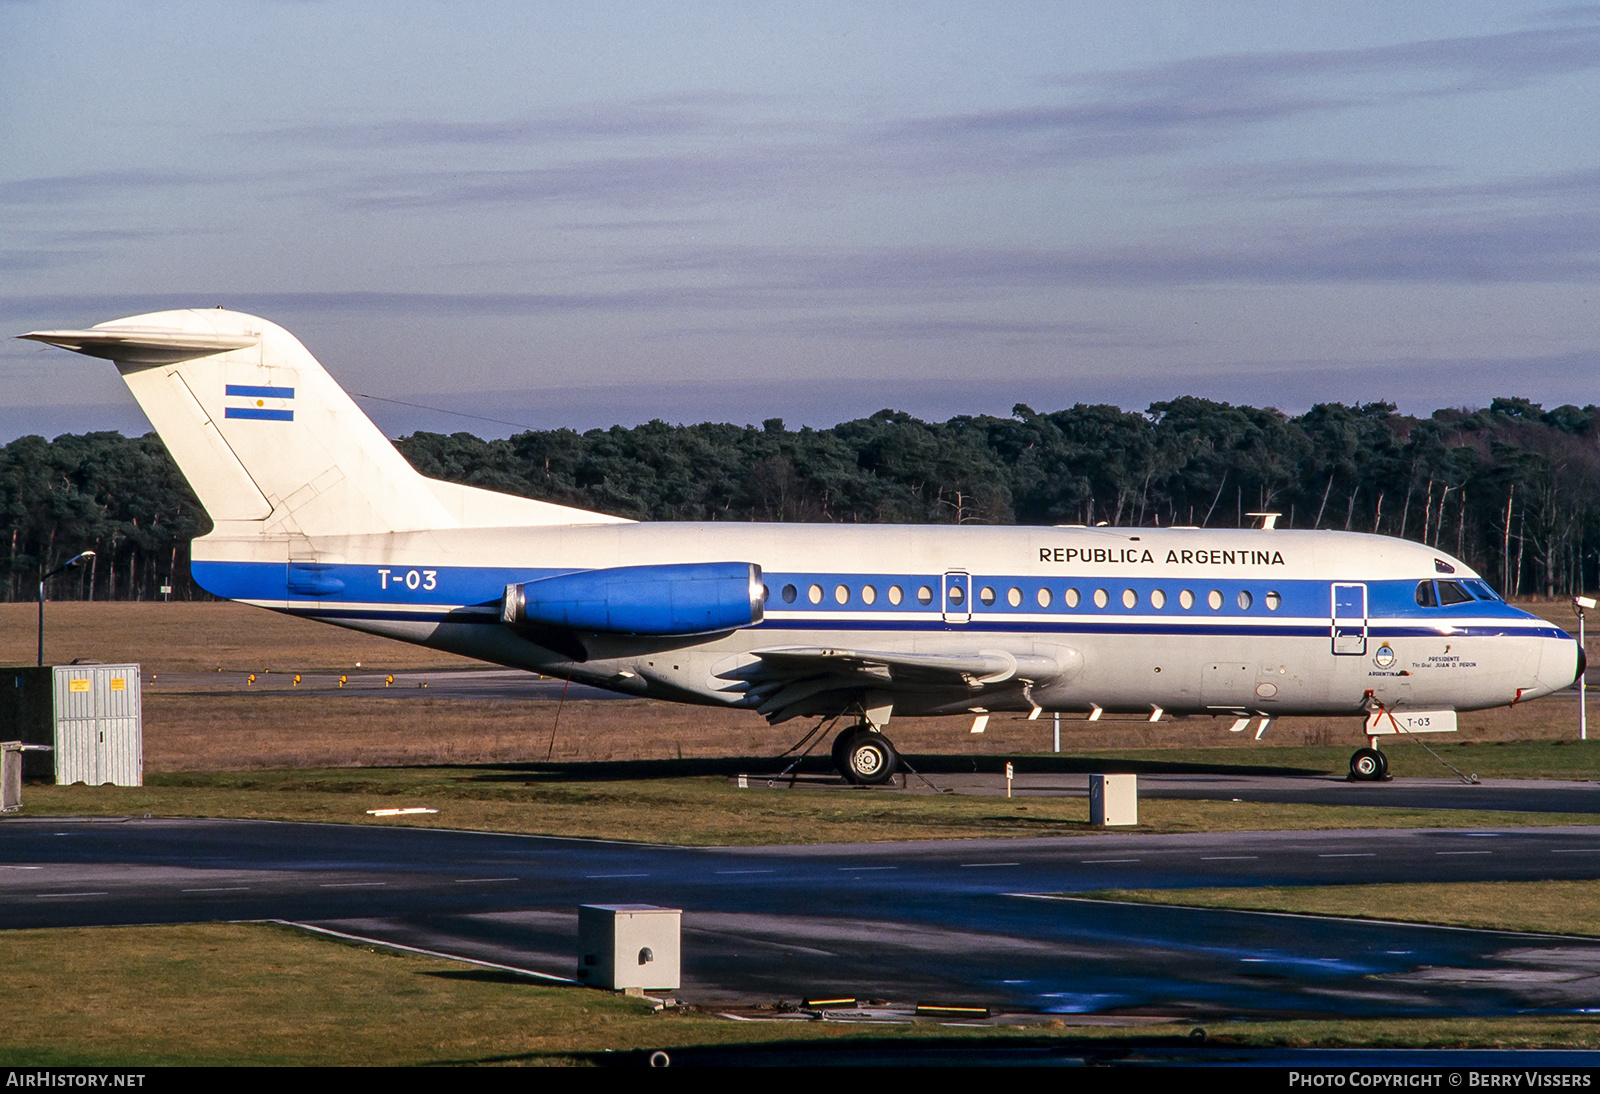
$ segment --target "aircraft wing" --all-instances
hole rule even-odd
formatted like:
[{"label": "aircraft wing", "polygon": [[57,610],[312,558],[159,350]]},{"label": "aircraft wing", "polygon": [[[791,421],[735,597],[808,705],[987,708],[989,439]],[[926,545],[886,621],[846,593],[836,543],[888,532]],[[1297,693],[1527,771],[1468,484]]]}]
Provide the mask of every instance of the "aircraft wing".
[{"label": "aircraft wing", "polygon": [[[1060,658],[1030,654],[1017,655],[1004,650],[986,650],[969,653],[920,653],[824,647],[800,647],[751,651],[754,660],[718,674],[721,678],[745,683],[746,693],[759,701],[756,709],[774,723],[797,715],[813,697],[830,692],[864,690],[887,692],[963,688],[975,694],[995,685],[1054,680],[1070,671]],[[1060,654],[1075,658],[1075,651],[1062,650]]]}]

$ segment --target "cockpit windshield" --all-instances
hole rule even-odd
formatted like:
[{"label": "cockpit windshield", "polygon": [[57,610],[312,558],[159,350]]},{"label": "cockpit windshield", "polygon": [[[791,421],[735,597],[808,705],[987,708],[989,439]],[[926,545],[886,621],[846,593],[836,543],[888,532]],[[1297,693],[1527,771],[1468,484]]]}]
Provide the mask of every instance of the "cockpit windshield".
[{"label": "cockpit windshield", "polygon": [[1494,602],[1502,600],[1489,585],[1480,579],[1466,579],[1454,580],[1438,579],[1419,582],[1415,592],[1416,603],[1422,607],[1445,607],[1472,602],[1476,599]]}]

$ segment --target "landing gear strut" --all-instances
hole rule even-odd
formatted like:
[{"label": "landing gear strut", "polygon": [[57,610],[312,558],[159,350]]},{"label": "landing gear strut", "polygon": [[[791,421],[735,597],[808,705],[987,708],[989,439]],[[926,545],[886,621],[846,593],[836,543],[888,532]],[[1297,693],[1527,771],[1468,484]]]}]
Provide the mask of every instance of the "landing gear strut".
[{"label": "landing gear strut", "polygon": [[833,742],[831,753],[836,770],[850,783],[860,785],[881,785],[888,782],[898,767],[898,755],[889,740],[869,724],[860,724],[841,731]]},{"label": "landing gear strut", "polygon": [[1388,777],[1388,765],[1387,758],[1381,751],[1370,747],[1357,750],[1351,757],[1349,766],[1350,778],[1357,781],[1381,781]]}]

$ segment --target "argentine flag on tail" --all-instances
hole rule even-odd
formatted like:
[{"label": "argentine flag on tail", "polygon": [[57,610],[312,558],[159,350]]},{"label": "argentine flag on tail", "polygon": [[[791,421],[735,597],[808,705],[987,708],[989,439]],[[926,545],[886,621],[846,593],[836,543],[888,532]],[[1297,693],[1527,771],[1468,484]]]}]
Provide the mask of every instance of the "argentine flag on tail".
[{"label": "argentine flag on tail", "polygon": [[296,389],[289,387],[227,384],[225,392],[229,402],[225,409],[225,418],[234,418],[279,421],[290,421],[294,420],[293,402]]}]

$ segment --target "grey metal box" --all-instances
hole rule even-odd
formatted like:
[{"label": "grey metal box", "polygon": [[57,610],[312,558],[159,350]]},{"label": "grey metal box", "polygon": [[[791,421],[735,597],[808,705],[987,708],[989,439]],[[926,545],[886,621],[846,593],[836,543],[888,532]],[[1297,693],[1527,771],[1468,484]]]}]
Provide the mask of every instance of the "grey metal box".
[{"label": "grey metal box", "polygon": [[23,774],[28,779],[52,779],[60,785],[82,782],[92,785],[142,786],[142,675],[138,664],[88,664],[0,669],[0,738],[51,746],[51,752],[31,752],[25,756]]},{"label": "grey metal box", "polygon": [[1090,777],[1090,820],[1092,825],[1103,826],[1136,825],[1137,821],[1137,776],[1132,774],[1105,775],[1093,773]]},{"label": "grey metal box", "polygon": [[580,957],[577,978],[591,986],[613,989],[673,990],[680,986],[681,910],[641,904],[585,905],[579,908]]},{"label": "grey metal box", "polygon": [[4,742],[0,747],[0,813],[14,812],[21,808],[22,764],[23,754],[19,742]]}]

